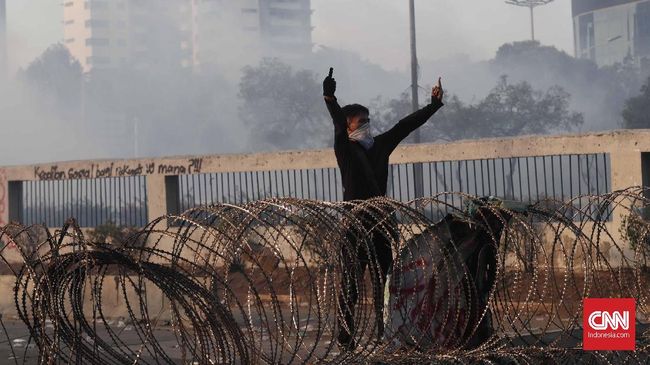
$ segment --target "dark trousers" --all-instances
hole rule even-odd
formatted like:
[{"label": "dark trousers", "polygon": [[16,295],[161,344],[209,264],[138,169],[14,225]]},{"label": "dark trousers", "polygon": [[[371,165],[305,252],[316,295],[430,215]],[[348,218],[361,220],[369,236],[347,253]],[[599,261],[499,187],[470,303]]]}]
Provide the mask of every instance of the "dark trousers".
[{"label": "dark trousers", "polygon": [[382,339],[384,328],[383,323],[384,289],[388,272],[393,262],[391,243],[397,239],[397,225],[391,215],[387,215],[380,221],[368,218],[362,220],[365,230],[349,229],[346,234],[346,240],[341,248],[341,293],[339,297],[339,311],[338,315],[339,327],[338,342],[349,347],[354,346],[355,320],[355,310],[359,297],[359,285],[364,285],[364,275],[367,268],[369,269],[371,281],[372,302],[374,306],[377,338]]}]

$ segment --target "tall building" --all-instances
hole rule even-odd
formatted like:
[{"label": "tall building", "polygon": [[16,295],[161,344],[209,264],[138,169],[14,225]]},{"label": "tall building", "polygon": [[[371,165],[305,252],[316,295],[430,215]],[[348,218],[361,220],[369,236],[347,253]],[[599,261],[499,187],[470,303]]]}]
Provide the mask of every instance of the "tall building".
[{"label": "tall building", "polygon": [[84,70],[116,67],[125,64],[147,66],[161,64],[171,64],[197,68],[211,64],[235,64],[234,60],[244,57],[249,60],[251,56],[301,55],[312,50],[310,0],[66,0],[64,4],[64,33],[65,43],[74,57],[80,61]]},{"label": "tall building", "polygon": [[236,59],[244,57],[248,59],[261,56],[300,56],[312,50],[311,0],[192,0],[192,33],[193,64],[197,68],[212,64],[227,64]]},{"label": "tall building", "polygon": [[260,35],[265,42],[270,45],[272,49],[291,53],[310,52],[312,47],[311,31],[312,33],[310,0],[259,0],[259,9]]},{"label": "tall building", "polygon": [[590,59],[600,66],[610,65],[628,60],[642,66],[647,65],[650,61],[650,0],[572,0],[572,9],[574,25],[574,37],[576,57]]},{"label": "tall building", "polygon": [[191,63],[195,69],[219,65],[237,64],[236,60],[245,57],[257,56],[261,46],[259,39],[259,14],[257,6],[259,0],[192,0],[192,36],[189,43],[192,53]]},{"label": "tall building", "polygon": [[114,67],[127,61],[127,41],[128,37],[126,20],[128,14],[125,0],[109,1],[66,0],[64,4],[64,42],[69,51],[81,64],[85,72],[93,68],[103,68]]},{"label": "tall building", "polygon": [[166,67],[175,67],[183,65],[183,61],[191,56],[191,51],[186,45],[191,33],[191,7],[188,0],[128,0],[128,16],[127,20],[129,53],[128,59],[133,65],[143,67],[159,66]]},{"label": "tall building", "polygon": [[183,25],[191,21],[190,7],[186,0],[181,1],[175,0],[67,0],[64,4],[64,41],[73,56],[78,59],[84,70],[112,68],[127,64],[134,66],[146,66],[162,64],[181,64],[183,58],[182,41],[190,36],[191,30],[186,26],[183,32]]}]

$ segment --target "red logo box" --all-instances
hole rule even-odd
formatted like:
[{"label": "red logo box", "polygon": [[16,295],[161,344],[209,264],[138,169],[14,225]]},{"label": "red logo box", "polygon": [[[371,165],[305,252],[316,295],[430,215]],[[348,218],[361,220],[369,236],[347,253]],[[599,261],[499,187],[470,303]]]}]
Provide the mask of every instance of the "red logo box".
[{"label": "red logo box", "polygon": [[583,314],[583,350],[635,350],[635,298],[624,298],[620,299],[610,298],[586,298],[583,302],[584,309]]}]

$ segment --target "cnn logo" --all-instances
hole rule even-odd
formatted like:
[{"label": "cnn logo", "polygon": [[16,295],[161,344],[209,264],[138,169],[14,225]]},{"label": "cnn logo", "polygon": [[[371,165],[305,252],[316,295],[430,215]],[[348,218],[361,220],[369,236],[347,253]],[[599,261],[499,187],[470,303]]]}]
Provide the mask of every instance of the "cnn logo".
[{"label": "cnn logo", "polygon": [[597,330],[604,330],[608,329],[617,330],[620,328],[619,327],[625,330],[629,330],[629,311],[622,311],[624,312],[615,311],[611,313],[606,311],[594,311],[589,315],[588,320],[589,325],[592,329]]},{"label": "cnn logo", "polygon": [[583,350],[604,350],[608,351],[617,350],[635,350],[635,298],[586,298],[583,303],[584,307],[583,318]]}]

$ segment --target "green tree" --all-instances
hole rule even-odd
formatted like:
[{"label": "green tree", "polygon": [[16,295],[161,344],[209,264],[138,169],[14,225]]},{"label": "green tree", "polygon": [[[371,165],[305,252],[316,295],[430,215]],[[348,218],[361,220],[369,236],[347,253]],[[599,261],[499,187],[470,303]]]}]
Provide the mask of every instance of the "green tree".
[{"label": "green tree", "polygon": [[72,56],[64,45],[58,43],[47,48],[42,55],[30,63],[26,69],[20,71],[18,77],[47,104],[51,106],[58,106],[60,110],[73,108],[79,106],[82,87],[82,83],[83,75],[80,63]]},{"label": "green tree", "polygon": [[650,222],[646,219],[636,212],[630,212],[630,215],[623,215],[619,231],[623,240],[628,242],[631,249],[637,251],[640,255],[643,270],[649,270],[648,262],[648,258],[650,255]]},{"label": "green tree", "polygon": [[648,78],[645,84],[642,86],[640,95],[631,98],[627,100],[622,114],[625,128],[650,128],[650,78]]},{"label": "green tree", "polygon": [[[572,130],[585,122],[582,114],[570,111],[569,107],[570,95],[559,86],[553,86],[545,91],[535,90],[528,82],[510,83],[503,75],[497,84],[484,99],[475,104],[466,104],[453,94],[445,99],[445,106],[427,123],[422,128],[422,138],[423,142],[446,141],[492,137],[497,137],[552,133]],[[373,116],[377,123],[377,131],[388,128],[411,110],[409,93],[404,93],[397,99],[383,101],[379,99],[373,106]]]},{"label": "green tree", "polygon": [[240,118],[250,129],[253,142],[259,148],[269,147],[279,149],[314,148],[324,147],[333,137],[331,122],[323,104],[321,85],[313,72],[305,70],[294,71],[292,67],[276,59],[263,59],[259,65],[254,67],[250,66],[245,67],[241,78],[239,95],[243,103],[240,109]]},{"label": "green tree", "polygon": [[484,100],[477,105],[478,112],[475,116],[479,119],[477,127],[484,129],[493,136],[512,136],[538,134],[570,130],[584,123],[582,114],[569,111],[569,105],[570,95],[562,88],[554,85],[544,92],[533,89],[531,85],[525,81],[514,84],[508,83],[506,76],[502,76],[496,87],[492,90]]},{"label": "green tree", "polygon": [[642,82],[647,76],[647,72],[640,69],[628,58],[611,66],[599,67],[591,60],[576,58],[551,46],[544,46],[536,42],[527,41],[505,44],[499,48],[495,57],[490,63],[491,70],[498,74],[507,74],[511,80],[527,81],[537,88],[547,88],[555,85],[559,85],[572,95],[572,102],[573,106],[583,112],[591,128],[608,129],[620,128],[620,116],[626,100],[637,94]]}]

